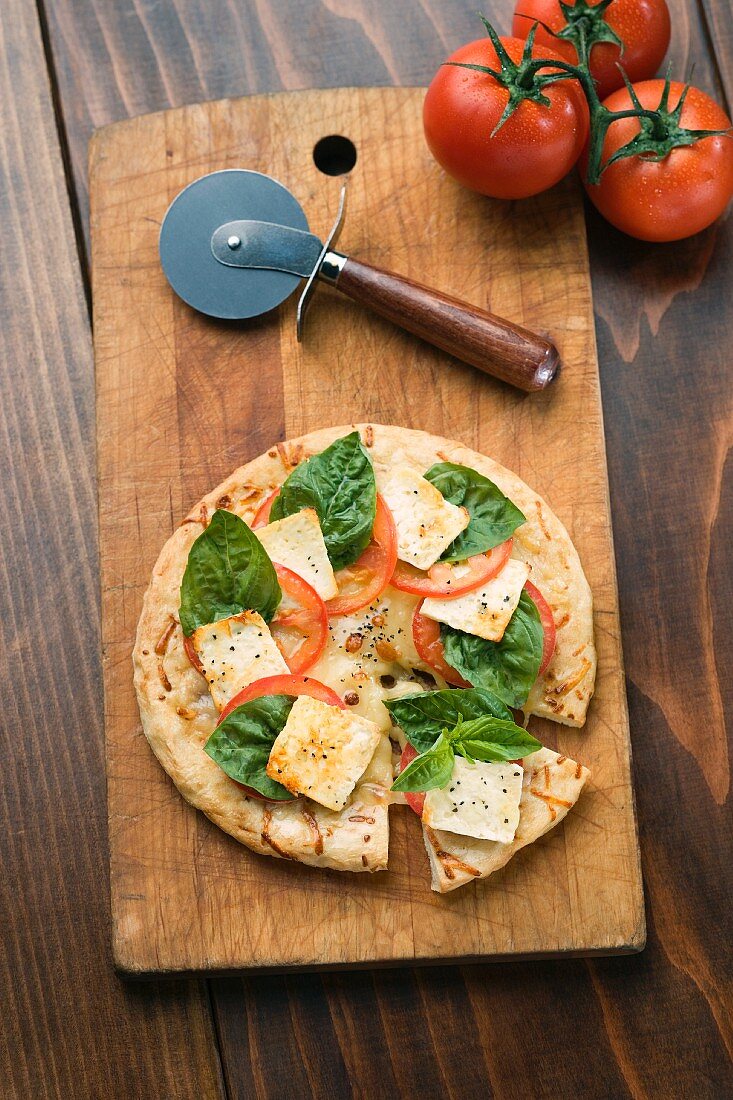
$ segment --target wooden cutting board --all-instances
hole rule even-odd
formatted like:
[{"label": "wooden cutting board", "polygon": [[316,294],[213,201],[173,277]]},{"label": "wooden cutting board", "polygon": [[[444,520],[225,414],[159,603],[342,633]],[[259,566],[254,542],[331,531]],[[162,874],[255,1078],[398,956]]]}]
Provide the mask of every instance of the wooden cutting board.
[{"label": "wooden cutting board", "polygon": [[[509,956],[626,952],[643,948],[645,929],[597,363],[582,204],[575,180],[523,204],[495,202],[460,189],[432,162],[421,135],[421,89],[382,88],[303,92],[214,102],[138,118],[97,132],[90,157],[105,700],[113,942],[116,965],[129,973],[396,963]],[[460,440],[508,465],[546,498],[571,532],[594,592],[599,663],[597,690],[583,731],[533,719],[532,727],[545,743],[589,765],[594,776],[565,823],[523,852],[493,878],[442,897],[431,892],[418,819],[405,806],[392,809],[389,873],[343,875],[258,856],[237,844],[184,802],[151,753],[141,729],[132,682],[131,647],[144,590],[161,545],[196,500],[237,466],[283,439],[329,424],[371,420],[430,430]],[[159,225],[169,203],[188,182],[215,169],[245,167],[271,173],[296,194],[315,233],[325,234],[336,209],[341,180],[320,173],[311,155],[317,140],[328,134],[345,134],[357,147],[342,249],[551,334],[565,362],[560,379],[544,394],[525,397],[413,339],[321,286],[310,309],[303,345],[296,342],[294,299],[272,314],[248,323],[217,323],[194,313],[174,296],[161,273],[157,250]]]}]

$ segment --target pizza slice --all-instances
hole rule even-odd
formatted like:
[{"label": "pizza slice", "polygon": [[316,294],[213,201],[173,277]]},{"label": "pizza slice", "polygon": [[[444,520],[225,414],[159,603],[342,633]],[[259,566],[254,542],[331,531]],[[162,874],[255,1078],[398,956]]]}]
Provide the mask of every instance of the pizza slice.
[{"label": "pizza slice", "polygon": [[502,840],[486,840],[436,828],[423,824],[424,840],[430,864],[432,889],[440,893],[447,893],[473,880],[486,878],[507,864],[520,849],[534,842],[561,822],[577,801],[590,773],[585,766],[543,747],[522,761],[522,776],[516,827],[512,837]]}]

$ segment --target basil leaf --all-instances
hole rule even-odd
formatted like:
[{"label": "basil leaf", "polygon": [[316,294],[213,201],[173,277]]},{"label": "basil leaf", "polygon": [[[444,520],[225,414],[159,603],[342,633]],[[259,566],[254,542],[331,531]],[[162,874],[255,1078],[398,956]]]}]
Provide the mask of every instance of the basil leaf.
[{"label": "basil leaf", "polygon": [[336,441],[322,452],[310,458],[294,469],[284,483],[272,506],[271,519],[278,520],[308,507],[316,509],[331,564],[336,571],[354,563],[370,542],[376,513],[376,484],[371,460],[356,431]]},{"label": "basil leaf", "polygon": [[274,741],[284,726],[294,702],[292,697],[285,695],[269,695],[251,700],[235,708],[213,732],[203,749],[229,777],[256,790],[267,798],[275,801],[292,799],[292,794],[285,787],[271,779],[266,772],[266,767]]},{"label": "basil leaf", "polygon": [[537,677],[541,663],[543,646],[543,630],[538,609],[525,590],[500,642],[492,642],[462,632],[442,624],[440,630],[446,661],[469,683],[489,690],[511,707],[519,708],[525,703],[530,690]]},{"label": "basil leaf", "polygon": [[488,762],[521,759],[541,748],[541,743],[524,729],[511,721],[486,715],[479,718],[461,723],[449,736],[449,740],[455,752],[473,762],[477,760]]},{"label": "basil leaf", "polygon": [[489,691],[479,688],[428,691],[383,702],[395,723],[402,729],[410,743],[421,754],[433,744],[438,733],[445,727],[452,729],[464,720],[476,719],[489,715],[498,719],[511,720],[511,715],[504,703]]},{"label": "basil leaf", "polygon": [[181,584],[180,622],[185,635],[190,635],[199,626],[215,622],[246,610],[258,611],[267,622],[272,618],[281,600],[282,595],[275,570],[261,543],[241,518],[226,510],[216,510],[208,526],[192,545]]},{"label": "basil leaf", "polygon": [[509,538],[518,527],[526,521],[526,517],[501,491],[492,481],[470,468],[459,464],[444,462],[435,465],[423,475],[436,486],[446,500],[455,505],[465,507],[470,515],[470,523],[440,556],[442,561],[459,561],[494,548]]},{"label": "basil leaf", "polygon": [[431,747],[413,760],[397,778],[392,785],[392,791],[427,791],[445,786],[451,778],[454,762],[454,751],[443,731]]}]

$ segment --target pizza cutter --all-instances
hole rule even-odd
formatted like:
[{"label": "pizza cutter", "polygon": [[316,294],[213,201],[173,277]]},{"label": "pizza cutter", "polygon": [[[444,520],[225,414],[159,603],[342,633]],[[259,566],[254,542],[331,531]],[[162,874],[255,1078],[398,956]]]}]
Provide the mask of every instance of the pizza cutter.
[{"label": "pizza cutter", "polygon": [[173,290],[194,309],[214,318],[247,319],[266,313],[281,304],[306,279],[297,309],[297,338],[301,340],[306,310],[317,281],[321,280],[422,339],[489,374],[528,392],[542,389],[554,379],[560,363],[556,347],[547,340],[519,326],[397,274],[386,271],[333,249],[344,220],[346,187],[342,189],[337,216],[325,242],[311,232],[300,204],[281,183],[259,172],[235,169],[214,172],[192,182],[173,200],[162,223],[159,244],[162,267]]}]

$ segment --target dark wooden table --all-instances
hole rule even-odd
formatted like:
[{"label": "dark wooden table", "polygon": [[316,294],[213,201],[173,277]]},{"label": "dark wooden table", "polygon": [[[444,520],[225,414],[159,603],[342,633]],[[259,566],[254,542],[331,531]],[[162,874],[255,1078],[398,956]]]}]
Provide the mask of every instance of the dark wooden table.
[{"label": "dark wooden table", "polygon": [[[474,0],[43,0],[4,0],[0,7],[0,355],[3,476],[0,482],[0,627],[2,642],[2,801],[0,1094],[9,1097],[404,1097],[716,1098],[732,1096],[730,767],[724,716],[733,701],[732,561],[733,479],[726,458],[733,428],[731,220],[679,245],[649,247],[622,237],[589,211],[588,217],[649,929],[648,948],[634,958],[126,985],[114,974],[110,959],[96,545],[93,370],[89,323],[86,146],[93,128],[119,118],[189,102],[272,90],[348,84],[425,84],[450,50],[478,34]],[[672,0],[674,72],[683,75],[695,63],[695,82],[724,102],[733,98],[733,19],[730,0]],[[506,28],[512,4],[493,0],[484,9]]]}]

